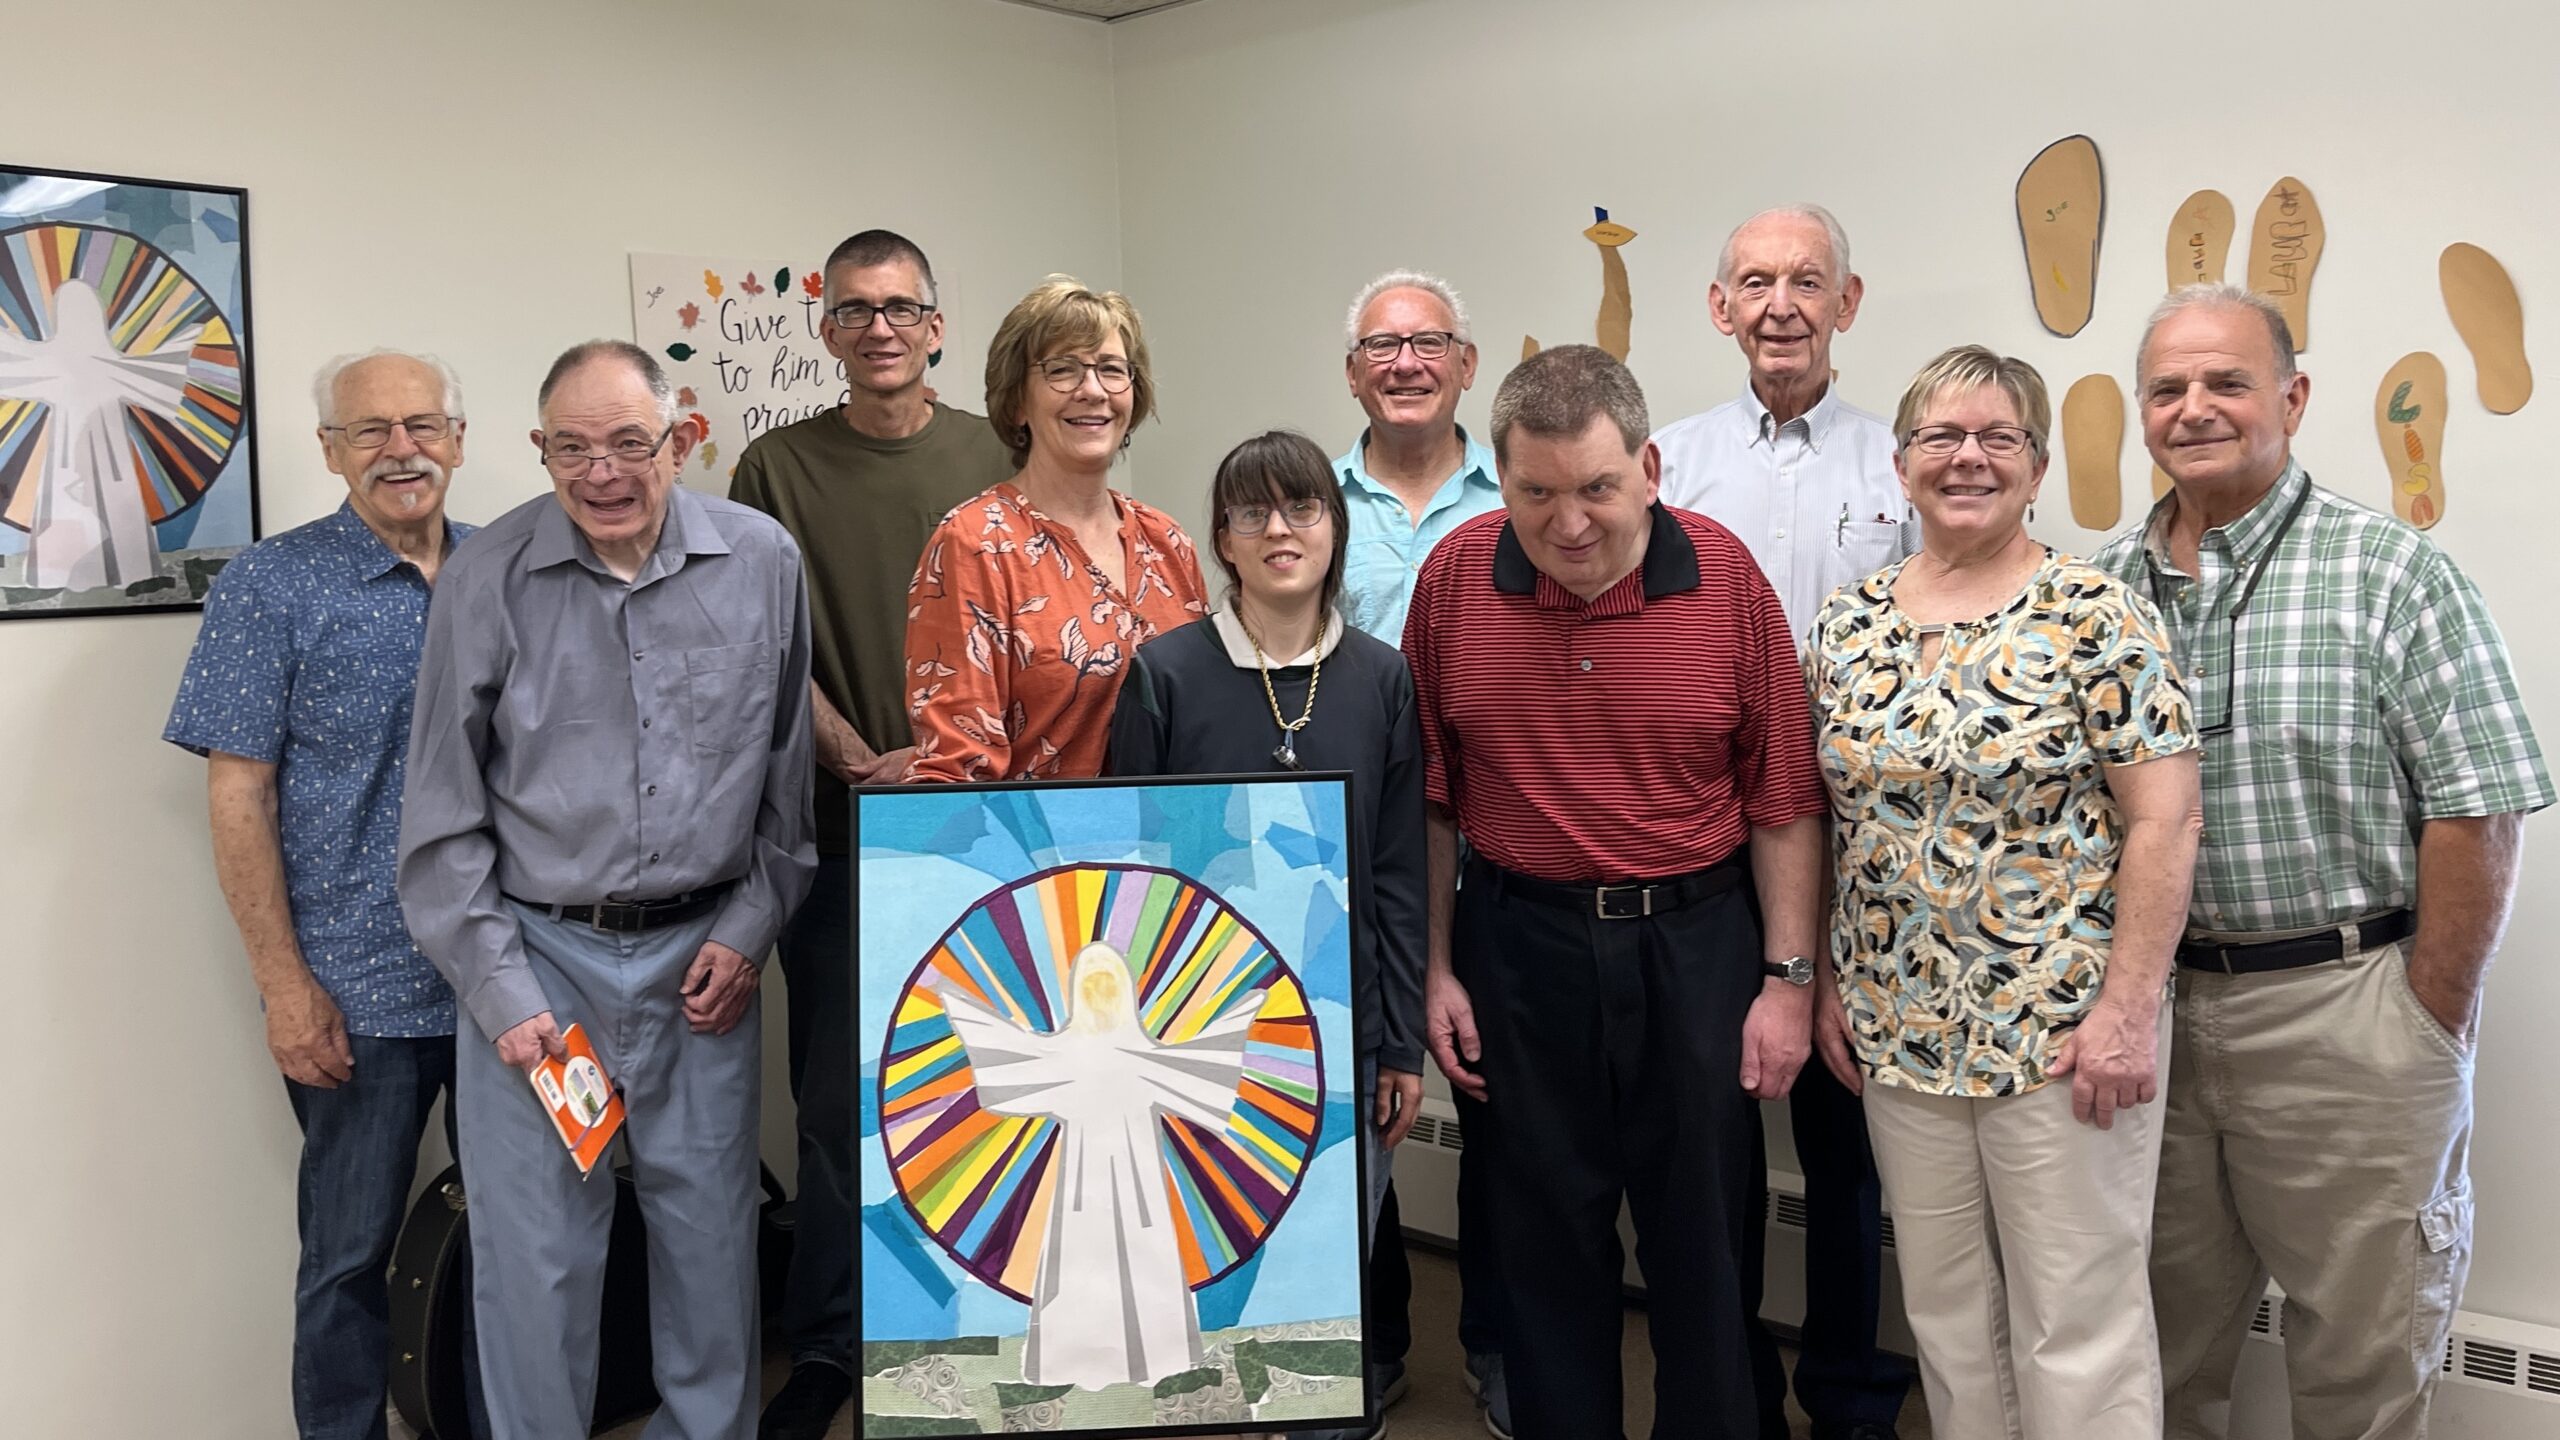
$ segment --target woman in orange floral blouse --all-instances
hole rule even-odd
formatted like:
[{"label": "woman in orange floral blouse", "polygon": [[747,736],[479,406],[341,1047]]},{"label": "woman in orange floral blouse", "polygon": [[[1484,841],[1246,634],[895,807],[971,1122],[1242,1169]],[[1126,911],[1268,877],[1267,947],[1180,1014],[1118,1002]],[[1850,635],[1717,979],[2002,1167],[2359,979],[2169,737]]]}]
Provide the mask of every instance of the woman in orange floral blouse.
[{"label": "woman in orange floral blouse", "polygon": [[1137,645],[1204,615],[1206,590],[1190,540],[1167,515],[1109,488],[1110,467],[1154,402],[1140,319],[1125,297],[1058,276],[1038,287],[1011,310],[991,343],[985,375],[989,418],[1019,466],[1016,476],[949,512],[929,539],[911,586],[906,655],[915,754],[907,780],[944,781],[1089,777],[1101,772],[1118,688]]}]

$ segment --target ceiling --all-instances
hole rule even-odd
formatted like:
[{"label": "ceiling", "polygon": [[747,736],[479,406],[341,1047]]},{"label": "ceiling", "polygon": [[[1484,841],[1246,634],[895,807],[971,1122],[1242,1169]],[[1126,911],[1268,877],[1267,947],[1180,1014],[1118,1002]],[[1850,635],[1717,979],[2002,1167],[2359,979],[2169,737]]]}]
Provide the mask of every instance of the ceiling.
[{"label": "ceiling", "polygon": [[1108,22],[1124,19],[1190,2],[1190,0],[1013,0],[1017,3]]}]

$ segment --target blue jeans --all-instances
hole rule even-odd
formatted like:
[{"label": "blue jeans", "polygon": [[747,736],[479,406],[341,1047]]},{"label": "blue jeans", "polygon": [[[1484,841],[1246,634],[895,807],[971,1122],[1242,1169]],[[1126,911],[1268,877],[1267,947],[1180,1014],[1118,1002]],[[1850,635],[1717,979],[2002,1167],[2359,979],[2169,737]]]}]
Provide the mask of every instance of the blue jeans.
[{"label": "blue jeans", "polygon": [[780,937],[780,957],[788,987],[789,1081],[797,1108],[798,1174],[792,1254],[776,1324],[795,1364],[818,1361],[854,1374],[856,1339],[854,1301],[856,1058],[853,1053],[852,859],[847,855],[821,855],[812,888]]},{"label": "blue jeans", "polygon": [[[454,1072],[454,1037],[419,1038],[347,1037],[353,1059],[351,1079],[334,1089],[284,1082],[304,1139],[297,1190],[300,1257],[296,1281],[292,1387],[297,1433],[304,1440],[383,1440],[390,1352],[387,1271],[414,1178],[418,1146],[438,1092],[450,1093]],[[477,1383],[469,1387],[477,1411]]]}]

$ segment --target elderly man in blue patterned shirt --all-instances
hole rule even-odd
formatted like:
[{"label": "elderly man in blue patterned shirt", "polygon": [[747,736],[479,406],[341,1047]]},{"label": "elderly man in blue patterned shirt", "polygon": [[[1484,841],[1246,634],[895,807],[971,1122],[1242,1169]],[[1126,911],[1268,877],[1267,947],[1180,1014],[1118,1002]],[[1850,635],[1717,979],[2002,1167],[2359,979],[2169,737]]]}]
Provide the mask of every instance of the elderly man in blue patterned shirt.
[{"label": "elderly man in blue patterned shirt", "polygon": [[164,738],[207,758],[214,861],[264,1005],[268,1045],[303,1133],[292,1393],[300,1436],[383,1437],[388,1359],[386,1274],[431,1104],[453,1084],[455,1007],[449,987],[408,935],[394,886],[402,781],[431,584],[466,528],[445,518],[445,492],[463,454],[463,402],[454,373],[432,358],[380,351],[330,361],[314,382],[322,456],[350,493],[333,514],[254,544],[228,566],[214,587]]}]

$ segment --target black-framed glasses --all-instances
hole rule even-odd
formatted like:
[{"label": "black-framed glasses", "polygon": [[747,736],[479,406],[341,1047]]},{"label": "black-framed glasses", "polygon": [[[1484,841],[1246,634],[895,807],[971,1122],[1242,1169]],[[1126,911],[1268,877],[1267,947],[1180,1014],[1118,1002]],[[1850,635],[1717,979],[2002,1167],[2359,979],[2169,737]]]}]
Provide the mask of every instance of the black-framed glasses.
[{"label": "black-framed glasses", "polygon": [[894,300],[877,306],[861,301],[846,301],[831,307],[827,312],[828,318],[840,329],[856,331],[868,328],[875,315],[885,319],[894,328],[910,328],[916,326],[937,308],[933,305],[901,300]]},{"label": "black-framed glasses", "polygon": [[[2196,732],[2200,739],[2232,734],[2236,720],[2236,677],[2239,667],[2238,632],[2241,619],[2284,537],[2288,534],[2309,496],[2309,485],[2305,483],[2260,551],[2228,615],[2221,714],[2223,718],[2217,723],[2201,725]],[[2160,592],[2158,567],[2147,548],[2144,553],[2147,586],[2155,609],[2167,611]]]},{"label": "black-framed glasses", "polygon": [[[1225,516],[1230,528],[1245,534],[1258,534],[1266,531],[1276,507],[1267,504],[1249,503],[1225,507]],[[1302,498],[1290,501],[1276,509],[1291,529],[1310,529],[1320,522],[1328,512],[1323,500],[1316,498]]]},{"label": "black-framed glasses", "polygon": [[645,473],[671,437],[675,427],[672,423],[652,442],[645,442],[634,436],[598,449],[589,447],[585,441],[574,439],[546,443],[542,452],[543,464],[554,476],[568,481],[586,477],[598,463],[608,463],[613,473],[626,477],[634,477]]},{"label": "black-framed glasses", "polygon": [[1116,394],[1128,391],[1134,379],[1134,371],[1127,361],[1115,357],[1089,362],[1069,356],[1058,356],[1039,362],[1037,370],[1049,387],[1060,393],[1071,393],[1080,388],[1087,372],[1091,372],[1104,392]]},{"label": "black-framed glasses", "polygon": [[453,417],[439,413],[406,416],[396,421],[378,418],[361,420],[350,425],[323,425],[321,431],[339,434],[350,448],[361,451],[375,450],[387,445],[395,428],[405,430],[413,442],[422,445],[444,440],[452,431]]},{"label": "black-framed glasses", "polygon": [[1429,362],[1447,357],[1457,342],[1453,332],[1435,330],[1405,334],[1380,333],[1363,336],[1355,342],[1355,347],[1371,364],[1382,365],[1393,363],[1408,345],[1417,359]]},{"label": "black-framed glasses", "polygon": [[1951,425],[1936,425],[1917,428],[1904,438],[1906,447],[1936,458],[1950,456],[1959,452],[1968,438],[1976,440],[1985,455],[1994,458],[2013,458],[2026,452],[2035,442],[2031,432],[2021,427],[2004,425],[1971,430]]}]

